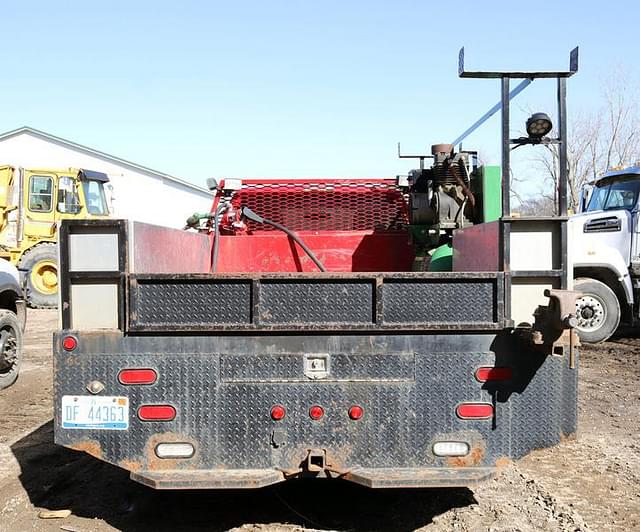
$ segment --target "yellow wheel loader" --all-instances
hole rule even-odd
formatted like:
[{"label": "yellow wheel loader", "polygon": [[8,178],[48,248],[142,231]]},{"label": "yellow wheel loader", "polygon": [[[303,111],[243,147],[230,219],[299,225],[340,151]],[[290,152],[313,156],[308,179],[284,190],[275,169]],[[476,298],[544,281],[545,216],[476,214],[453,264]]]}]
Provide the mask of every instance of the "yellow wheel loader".
[{"label": "yellow wheel loader", "polygon": [[58,296],[57,222],[64,219],[91,219],[108,218],[109,210],[104,186],[109,180],[106,174],[89,170],[68,168],[63,170],[41,169],[26,169],[0,165],[0,256],[12,262],[21,271],[28,305],[37,308],[51,308],[57,306]]}]

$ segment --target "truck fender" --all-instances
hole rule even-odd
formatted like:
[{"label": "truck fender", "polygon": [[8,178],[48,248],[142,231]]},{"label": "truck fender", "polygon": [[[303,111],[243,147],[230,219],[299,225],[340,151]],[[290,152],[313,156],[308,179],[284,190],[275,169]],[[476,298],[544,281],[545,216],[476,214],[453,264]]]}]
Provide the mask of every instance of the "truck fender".
[{"label": "truck fender", "polygon": [[[634,300],[632,283],[628,268],[621,256],[614,250],[610,248],[610,253],[608,258],[609,262],[605,263],[573,263],[574,278],[581,277],[592,277],[601,280],[607,284],[611,284],[605,281],[607,277],[615,277],[622,288],[627,305],[634,305]],[[616,286],[609,286],[617,294],[619,291]],[[604,276],[599,276],[597,272],[604,273]],[[603,249],[603,255],[607,252]]]}]

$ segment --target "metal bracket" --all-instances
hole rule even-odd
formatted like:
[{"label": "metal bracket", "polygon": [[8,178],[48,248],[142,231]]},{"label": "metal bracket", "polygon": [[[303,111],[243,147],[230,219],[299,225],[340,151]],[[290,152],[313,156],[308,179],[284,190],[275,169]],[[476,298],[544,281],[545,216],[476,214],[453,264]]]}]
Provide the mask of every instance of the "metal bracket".
[{"label": "metal bracket", "polygon": [[458,77],[481,78],[567,78],[575,74],[578,70],[578,62],[579,48],[575,47],[570,53],[569,64],[569,71],[533,71],[529,72],[517,71],[465,71],[464,60],[464,46],[459,50],[458,67]]},{"label": "metal bracket", "polygon": [[528,335],[531,343],[546,351],[550,355],[564,355],[568,351],[570,369],[575,369],[575,348],[580,345],[579,338],[575,330],[577,324],[575,314],[575,302],[582,294],[575,291],[552,289],[547,289],[543,294],[550,299],[548,306],[539,306],[535,312],[535,322]]},{"label": "metal bracket", "polygon": [[322,353],[320,354],[306,354],[304,357],[304,375],[310,379],[315,380],[323,379],[329,376],[330,372],[330,355],[327,353]]}]

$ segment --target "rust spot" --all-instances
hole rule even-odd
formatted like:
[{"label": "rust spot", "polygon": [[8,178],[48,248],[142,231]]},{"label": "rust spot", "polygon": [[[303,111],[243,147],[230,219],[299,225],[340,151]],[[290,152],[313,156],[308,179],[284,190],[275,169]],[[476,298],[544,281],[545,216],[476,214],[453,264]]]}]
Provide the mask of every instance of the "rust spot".
[{"label": "rust spot", "polygon": [[142,465],[140,462],[132,460],[125,459],[117,463],[119,466],[129,471],[133,471],[134,472],[139,470],[142,469]]},{"label": "rust spot", "polygon": [[84,452],[99,459],[102,459],[102,450],[99,442],[92,440],[84,440],[69,445],[68,447],[75,450]]},{"label": "rust spot", "polygon": [[466,467],[478,465],[484,457],[484,448],[478,445],[474,445],[471,449],[468,455],[461,457],[449,457],[447,460],[448,465],[454,467]]},{"label": "rust spot", "polygon": [[501,457],[496,460],[495,464],[498,469],[503,469],[509,466],[512,462],[512,460],[508,457]]}]

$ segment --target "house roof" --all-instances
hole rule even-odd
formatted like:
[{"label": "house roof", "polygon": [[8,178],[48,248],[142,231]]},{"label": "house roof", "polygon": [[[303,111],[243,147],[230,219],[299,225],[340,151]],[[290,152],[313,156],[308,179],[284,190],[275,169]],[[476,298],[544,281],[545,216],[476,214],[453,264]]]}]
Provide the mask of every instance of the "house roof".
[{"label": "house roof", "polygon": [[118,164],[129,167],[135,170],[154,175],[170,181],[172,181],[200,192],[211,194],[209,190],[203,187],[198,186],[179,178],[121,158],[77,143],[28,126],[22,126],[22,127],[9,131],[0,134],[0,141],[23,134],[29,134],[42,139],[48,141],[63,145],[76,150],[111,161]]}]

